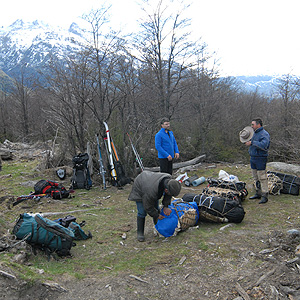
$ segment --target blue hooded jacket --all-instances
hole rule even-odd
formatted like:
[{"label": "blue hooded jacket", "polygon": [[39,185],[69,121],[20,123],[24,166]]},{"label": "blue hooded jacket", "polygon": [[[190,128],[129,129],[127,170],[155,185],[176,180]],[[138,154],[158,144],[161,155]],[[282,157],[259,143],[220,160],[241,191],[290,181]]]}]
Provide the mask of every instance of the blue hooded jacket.
[{"label": "blue hooded jacket", "polygon": [[251,157],[267,157],[268,155],[268,151],[270,144],[270,135],[262,126],[255,131],[253,136],[251,140],[251,144],[249,148],[249,153]]},{"label": "blue hooded jacket", "polygon": [[174,159],[174,154],[179,152],[177,144],[174,136],[172,131],[168,131],[168,133],[166,133],[164,128],[160,128],[162,129],[155,135],[155,146],[158,152],[158,158],[167,158],[170,154]]}]

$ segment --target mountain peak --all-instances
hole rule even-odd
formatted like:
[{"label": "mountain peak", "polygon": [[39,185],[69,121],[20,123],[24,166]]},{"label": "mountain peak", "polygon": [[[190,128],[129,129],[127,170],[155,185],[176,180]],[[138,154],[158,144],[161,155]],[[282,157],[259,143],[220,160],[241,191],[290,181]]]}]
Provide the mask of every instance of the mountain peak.
[{"label": "mountain peak", "polygon": [[17,20],[12,23],[12,24],[8,26],[7,31],[15,31],[31,29],[48,28],[51,26],[40,20],[29,21],[25,21],[21,19],[17,19]]},{"label": "mountain peak", "polygon": [[16,21],[12,23],[9,27],[12,28],[17,28],[15,29],[23,27],[24,23],[25,22],[21,19],[17,19]]},{"label": "mountain peak", "polygon": [[86,45],[86,30],[79,27],[76,23],[72,23],[68,31],[57,26],[51,26],[39,20],[26,22],[20,18],[9,26],[2,30],[0,28],[0,68],[10,76],[13,72],[18,74],[18,71],[23,65],[28,63],[31,68],[37,69],[47,64],[48,61],[51,54],[57,57],[61,57],[82,50],[82,45]]},{"label": "mountain peak", "polygon": [[68,30],[69,32],[79,36],[83,36],[85,34],[86,30],[82,29],[77,23],[73,22],[70,26]]}]

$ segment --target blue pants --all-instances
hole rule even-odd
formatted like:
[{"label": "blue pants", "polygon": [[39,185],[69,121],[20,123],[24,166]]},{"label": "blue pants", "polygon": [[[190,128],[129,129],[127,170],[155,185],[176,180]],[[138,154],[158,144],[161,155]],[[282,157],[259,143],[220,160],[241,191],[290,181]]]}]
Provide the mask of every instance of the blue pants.
[{"label": "blue pants", "polygon": [[[136,201],[137,209],[137,215],[138,217],[145,218],[147,214],[147,213],[144,208],[143,203],[141,202]],[[159,207],[159,200],[157,200],[157,202],[155,206],[156,209],[160,208]]]},{"label": "blue pants", "polygon": [[261,170],[265,170],[266,168],[267,161],[267,157],[250,157],[250,161],[251,169]]}]

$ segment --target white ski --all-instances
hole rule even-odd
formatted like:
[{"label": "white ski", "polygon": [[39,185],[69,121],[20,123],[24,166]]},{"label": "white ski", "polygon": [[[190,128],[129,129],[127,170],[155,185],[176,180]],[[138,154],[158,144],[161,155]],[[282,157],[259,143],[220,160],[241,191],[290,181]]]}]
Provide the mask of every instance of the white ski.
[{"label": "white ski", "polygon": [[106,138],[103,139],[106,141],[107,148],[106,146],[108,156],[109,164],[110,164],[112,180],[117,184],[117,175],[114,164],[113,159],[111,144],[111,141],[110,134],[108,126],[106,122],[103,122],[105,127],[106,133]]}]

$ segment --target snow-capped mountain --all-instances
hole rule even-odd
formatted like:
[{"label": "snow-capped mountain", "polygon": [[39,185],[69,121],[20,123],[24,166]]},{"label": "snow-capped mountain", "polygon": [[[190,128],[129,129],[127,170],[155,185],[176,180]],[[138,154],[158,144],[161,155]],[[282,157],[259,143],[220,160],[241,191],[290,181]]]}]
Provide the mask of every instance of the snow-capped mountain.
[{"label": "snow-capped mountain", "polygon": [[28,22],[23,22],[22,20],[18,20],[6,28],[0,28],[0,69],[10,76],[14,76],[22,67],[30,65],[30,68],[39,69],[43,67],[47,62],[51,54],[59,58],[63,58],[64,56],[81,50],[83,45],[87,43],[85,38],[87,35],[85,31],[79,28],[77,24],[73,23],[68,30],[63,29],[59,27],[52,27],[40,21]]},{"label": "snow-capped mountain", "polygon": [[[88,44],[88,39],[90,35],[86,29],[80,24],[72,23],[68,30],[58,27],[53,27],[41,21],[26,22],[18,20],[6,28],[0,28],[0,69],[13,78],[22,73],[22,69],[25,65],[27,73],[36,73],[44,68],[52,55],[60,59],[82,50],[84,46]],[[253,92],[266,95],[268,97],[272,98],[276,96],[276,85],[281,76],[235,76],[238,88],[245,92]],[[0,73],[0,87],[3,80],[8,81],[7,77]]]},{"label": "snow-capped mountain", "polygon": [[278,84],[278,80],[282,77],[280,76],[279,76],[257,75],[259,76],[237,76],[236,79],[238,83],[242,90],[246,92],[262,94],[269,97],[273,98],[276,94],[276,85]]}]

